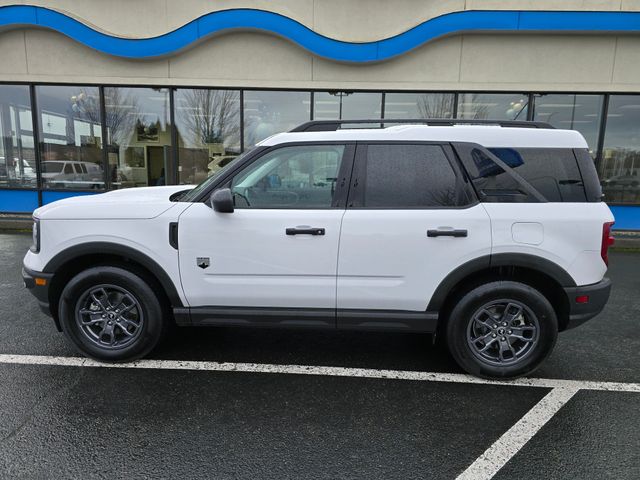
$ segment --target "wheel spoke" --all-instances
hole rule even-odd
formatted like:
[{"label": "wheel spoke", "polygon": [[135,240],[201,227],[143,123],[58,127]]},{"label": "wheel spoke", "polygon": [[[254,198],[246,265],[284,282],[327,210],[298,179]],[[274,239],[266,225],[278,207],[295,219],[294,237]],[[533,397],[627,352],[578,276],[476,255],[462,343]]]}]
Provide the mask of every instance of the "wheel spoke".
[{"label": "wheel spoke", "polygon": [[505,322],[510,325],[516,318],[523,314],[523,306],[513,303],[508,303],[504,310],[501,318],[501,322]]},{"label": "wheel spoke", "polygon": [[99,334],[99,338],[101,342],[106,335],[108,335],[109,339],[108,345],[112,346],[114,344],[115,340],[115,334],[114,329],[112,323],[111,325],[107,322],[106,321],[102,329]]},{"label": "wheel spoke", "polygon": [[506,335],[510,338],[512,338],[526,342],[533,342],[534,336],[532,333],[531,337],[525,337],[523,332],[528,331],[535,332],[535,327],[531,326],[525,326],[523,327],[514,327],[510,329],[512,333]]},{"label": "wheel spoke", "polygon": [[484,345],[484,347],[478,350],[481,353],[483,353],[487,351],[498,339],[496,338],[492,338],[491,340]]},{"label": "wheel spoke", "polygon": [[493,332],[489,332],[485,334],[485,335],[474,338],[472,340],[473,343],[478,343],[476,342],[483,341],[485,345],[488,338],[489,339],[493,334]]},{"label": "wheel spoke", "polygon": [[120,331],[124,333],[126,336],[130,337],[134,335],[135,334],[135,330],[134,332],[129,332],[126,327],[121,324],[123,323],[116,324],[116,325]]},{"label": "wheel spoke", "polygon": [[[514,349],[509,342],[507,338],[506,340],[502,341],[502,339],[499,343],[499,357],[502,362],[508,361],[516,358],[516,353]],[[510,353],[511,351],[512,357],[509,358],[505,358],[504,353],[509,351]]]}]

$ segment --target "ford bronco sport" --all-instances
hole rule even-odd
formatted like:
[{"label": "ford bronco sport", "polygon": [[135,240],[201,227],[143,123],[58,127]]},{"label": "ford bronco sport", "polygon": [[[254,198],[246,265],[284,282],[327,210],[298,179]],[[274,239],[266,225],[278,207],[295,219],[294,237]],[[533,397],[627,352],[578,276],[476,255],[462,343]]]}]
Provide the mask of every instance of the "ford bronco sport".
[{"label": "ford bronco sport", "polygon": [[559,332],[576,326],[600,313],[609,297],[610,282],[605,276],[613,215],[602,199],[601,187],[585,141],[580,133],[531,122],[490,122],[447,120],[393,121],[393,125],[364,121],[316,121],[268,138],[195,187],[173,186],[128,189],[58,201],[34,211],[33,245],[24,258],[23,280],[58,327],[82,354],[104,361],[126,361],[146,356],[162,338],[171,322],[179,325],[274,326],[437,333],[463,370],[482,377],[507,378],[529,374],[551,353]]}]

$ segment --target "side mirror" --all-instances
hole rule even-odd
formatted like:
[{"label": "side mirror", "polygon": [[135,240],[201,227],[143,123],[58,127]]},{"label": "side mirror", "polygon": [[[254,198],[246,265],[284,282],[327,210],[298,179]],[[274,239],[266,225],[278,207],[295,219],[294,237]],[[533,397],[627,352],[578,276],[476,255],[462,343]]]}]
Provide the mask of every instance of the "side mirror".
[{"label": "side mirror", "polygon": [[233,196],[229,188],[221,188],[223,189],[218,189],[213,192],[210,197],[210,204],[214,211],[222,213],[234,213],[234,207]]}]

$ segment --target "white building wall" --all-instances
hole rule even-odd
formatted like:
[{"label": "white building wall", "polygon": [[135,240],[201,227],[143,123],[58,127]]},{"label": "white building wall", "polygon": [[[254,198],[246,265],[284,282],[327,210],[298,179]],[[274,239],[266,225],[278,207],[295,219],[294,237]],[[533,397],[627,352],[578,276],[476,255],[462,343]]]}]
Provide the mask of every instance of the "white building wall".
[{"label": "white building wall", "polygon": [[[346,64],[320,58],[288,41],[270,34],[254,32],[234,32],[210,38],[186,50],[164,58],[149,60],[129,60],[97,52],[59,33],[31,28],[0,32],[0,81],[229,86],[240,87],[316,88],[320,89],[493,90],[591,91],[632,92],[640,89],[640,35],[619,36],[608,34],[595,35],[465,34],[439,39],[392,60],[368,65]],[[640,11],[640,0],[570,0],[566,1],[480,0],[289,0],[285,1],[187,0],[111,0],[107,2],[71,0],[31,1],[22,3],[54,8],[108,34],[138,38],[161,35],[209,12],[233,8],[255,8],[273,11],[294,19],[323,35],[346,41],[369,41],[393,36],[429,19],[452,11],[491,9]],[[17,3],[0,1],[0,5]]]}]

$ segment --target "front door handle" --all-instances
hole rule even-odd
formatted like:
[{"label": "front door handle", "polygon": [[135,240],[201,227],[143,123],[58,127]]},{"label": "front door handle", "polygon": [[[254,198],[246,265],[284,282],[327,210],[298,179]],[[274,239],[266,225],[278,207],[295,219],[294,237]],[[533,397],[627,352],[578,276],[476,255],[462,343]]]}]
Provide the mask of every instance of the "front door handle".
[{"label": "front door handle", "polygon": [[426,232],[428,237],[448,236],[455,237],[467,237],[469,232],[465,229],[431,229]]},{"label": "front door handle", "polygon": [[316,236],[321,235],[325,235],[325,228],[305,226],[299,226],[293,227],[286,228],[286,235],[312,235]]}]

